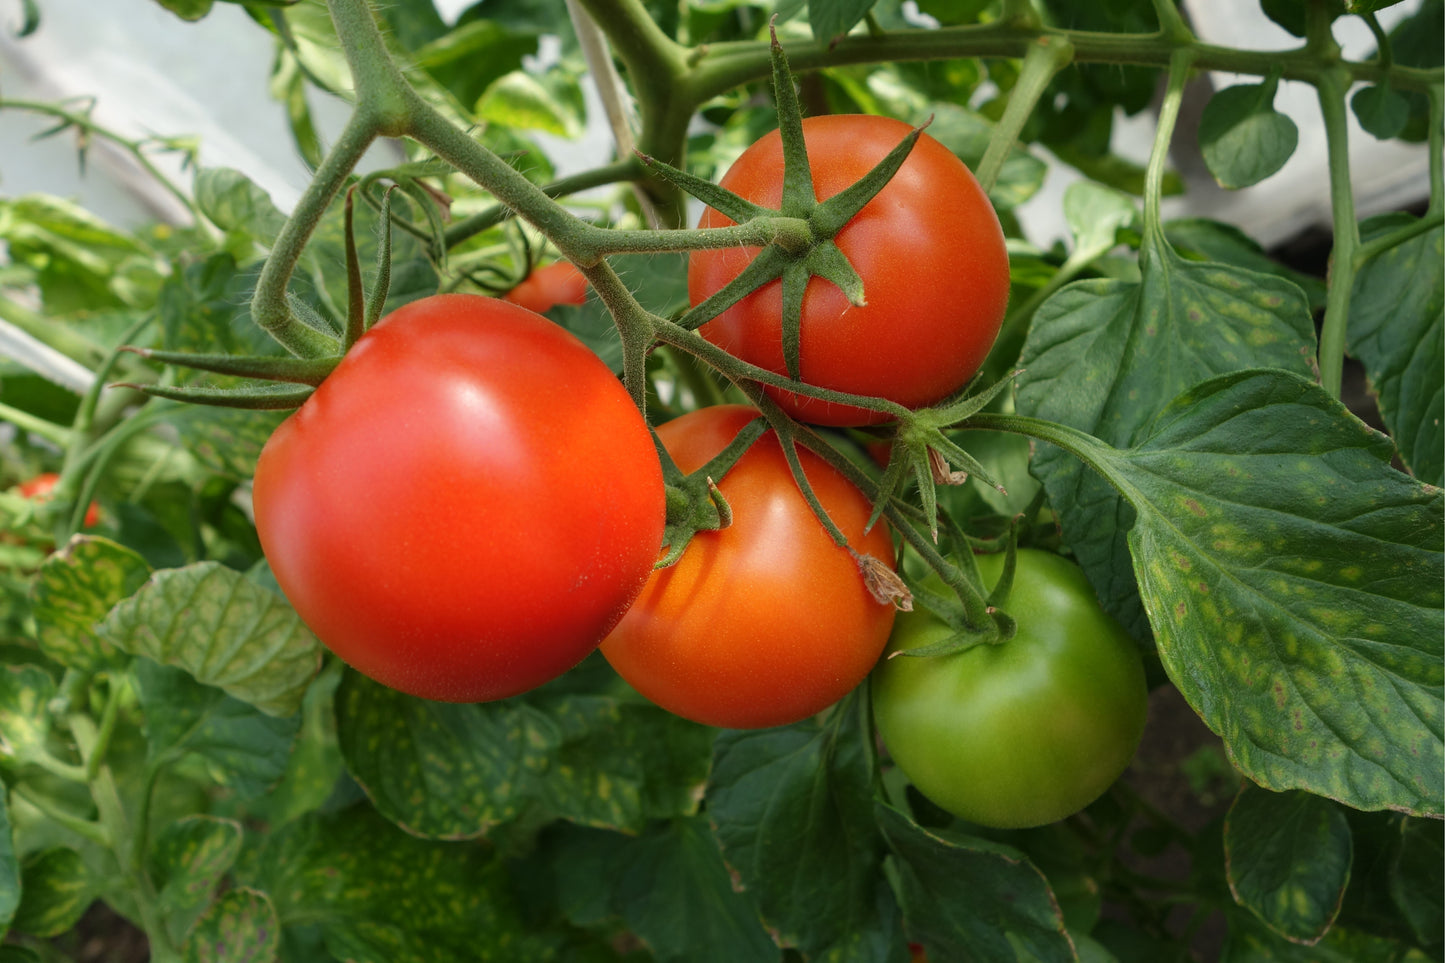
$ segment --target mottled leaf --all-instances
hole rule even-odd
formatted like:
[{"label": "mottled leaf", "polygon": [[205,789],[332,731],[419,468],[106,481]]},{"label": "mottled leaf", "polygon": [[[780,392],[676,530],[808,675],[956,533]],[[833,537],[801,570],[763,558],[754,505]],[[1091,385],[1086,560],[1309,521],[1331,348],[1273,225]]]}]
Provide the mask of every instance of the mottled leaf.
[{"label": "mottled leaf", "polygon": [[243,881],[269,894],[282,927],[318,927],[331,956],[354,963],[513,963],[547,958],[541,936],[532,936],[512,902],[504,869],[486,847],[419,840],[388,823],[364,804],[330,815],[311,815],[274,831]]},{"label": "mottled leaf", "polygon": [[20,904],[14,918],[13,929],[43,939],[56,937],[72,929],[95,899],[98,886],[87,869],[80,853],[70,848],[55,848],[34,854],[25,860],[22,870],[23,885]]},{"label": "mottled leaf", "polygon": [[337,725],[342,752],[350,771],[384,815],[418,835],[439,838],[474,838],[533,809],[588,825],[638,830],[651,819],[693,811],[706,774],[712,731],[647,704],[600,695],[543,692],[492,703],[462,705],[419,700],[396,692],[355,673],[347,674],[336,697]]},{"label": "mottled leaf", "polygon": [[[1120,448],[1140,438],[1154,417],[1179,393],[1211,376],[1245,368],[1274,367],[1311,375],[1315,330],[1305,297],[1287,280],[1217,263],[1184,260],[1154,232],[1147,232],[1140,281],[1087,280],[1068,285],[1043,304],[1033,318],[1020,363],[1024,370],[1018,380],[1017,409],[1020,413],[1076,427]],[[1148,639],[1149,631],[1138,597],[1125,538],[1133,511],[1107,483],[1082,469],[1075,459],[1047,446],[1035,457],[1034,473],[1045,482],[1052,505],[1060,512],[1065,537],[1105,605],[1139,639]]]},{"label": "mottled leaf", "polygon": [[861,938],[861,934],[882,928],[875,893],[884,848],[873,818],[873,788],[876,772],[865,700],[854,698],[838,709],[825,727],[814,721],[760,730],[726,731],[718,736],[707,796],[708,812],[726,859],[759,906],[770,931],[781,945],[798,948],[808,957]]},{"label": "mottled leaf", "polygon": [[98,628],[101,636],[122,650],[184,669],[199,681],[276,716],[294,715],[298,710],[306,688],[320,666],[320,644],[283,598],[216,562],[201,562],[187,567],[158,571],[138,592],[117,606]]},{"label": "mottled leaf", "polygon": [[1442,493],[1390,468],[1391,445],[1313,383],[1280,371],[1246,371],[1213,379],[1182,395],[1161,415],[1148,438],[1127,452],[1082,443],[1079,452],[1125,492],[1138,517],[1127,539],[1164,668],[1207,725],[1221,735],[1235,767],[1257,783],[1276,792],[1297,787],[1353,807],[1439,814],[1445,794],[1442,730],[1445,570],[1442,566]]},{"label": "mottled leaf", "polygon": [[891,852],[910,938],[920,941],[936,959],[987,962],[1027,958],[1041,963],[1075,960],[1076,956],[1059,909],[1042,874],[1022,854],[1006,846],[981,839],[940,834],[923,829],[898,810],[879,804],[876,817]]},{"label": "mottled leaf", "polygon": [[188,932],[198,916],[209,906],[220,882],[233,865],[241,850],[243,832],[240,824],[232,820],[198,814],[174,822],[156,839],[149,856],[151,876],[158,890],[157,903],[171,928],[172,936],[178,938]]},{"label": "mottled leaf", "polygon": [[1262,84],[1234,86],[1218,91],[1206,105],[1201,115],[1198,133],[1202,155],[1216,181],[1225,188],[1236,189],[1254,185],[1280,170],[1294,152],[1298,143],[1298,128],[1289,117],[1274,110],[1272,106],[1278,82],[1268,81]]},{"label": "mottled leaf", "polygon": [[237,889],[226,892],[201,918],[183,945],[181,953],[184,963],[272,963],[278,959],[281,939],[281,930],[276,911],[267,895],[254,889]]},{"label": "mottled leaf", "polygon": [[100,537],[77,535],[60,551],[48,556],[31,588],[31,598],[39,646],[45,654],[66,667],[92,671],[122,663],[128,657],[99,635],[95,628],[115,605],[135,592],[151,574],[151,568],[141,556],[129,548]]},{"label": "mottled leaf", "polygon": [[780,960],[781,952],[765,931],[750,895],[735,888],[714,838],[702,816],[655,825],[636,837],[578,827],[567,827],[553,839],[550,853],[563,911],[575,925],[590,926],[615,917],[647,944],[658,963],[767,963]]},{"label": "mottled leaf", "polygon": [[243,798],[253,798],[269,790],[283,774],[300,722],[299,717],[282,718],[269,715],[250,704],[225,695],[221,690],[200,684],[184,671],[143,659],[136,662],[135,671],[142,705],[145,709],[144,730],[152,759],[173,759],[192,754],[204,763],[213,782],[232,789]]},{"label": "mottled leaf", "polygon": [[0,665],[0,762],[15,766],[24,765],[48,754],[46,743],[51,728],[51,719],[48,704],[55,695],[55,682],[45,670],[33,665]]},{"label": "mottled leaf", "polygon": [[1312,312],[1317,313],[1325,308],[1327,291],[1325,283],[1321,278],[1294,270],[1272,259],[1260,244],[1235,225],[1206,218],[1178,218],[1164,224],[1165,237],[1185,259],[1226,263],[1253,271],[1276,275],[1297,284],[1307,297]]},{"label": "mottled leaf", "polygon": [[1230,808],[1225,824],[1224,841],[1229,886],[1236,899],[1276,932],[1294,942],[1309,944],[1318,942],[1336,919],[1349,880],[1353,856],[1351,830],[1344,813],[1333,802],[1305,792],[1272,793],[1247,784]]},{"label": "mottled leaf", "polygon": [[[1378,396],[1382,417],[1406,465],[1421,480],[1438,486],[1445,483],[1445,376],[1440,360],[1445,354],[1445,231],[1438,227],[1372,257],[1357,274],[1352,295],[1347,340],[1349,352],[1364,364],[1367,376]],[[1368,240],[1413,222],[1413,217],[1394,214],[1365,224],[1361,235]]]}]

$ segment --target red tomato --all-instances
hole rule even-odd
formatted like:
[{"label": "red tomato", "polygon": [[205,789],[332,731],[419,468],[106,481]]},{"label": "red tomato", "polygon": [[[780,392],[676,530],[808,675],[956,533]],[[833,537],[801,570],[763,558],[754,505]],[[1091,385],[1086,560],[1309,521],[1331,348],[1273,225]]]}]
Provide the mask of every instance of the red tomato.
[{"label": "red tomato", "polygon": [[366,333],[308,401],[272,435],[258,460],[253,491],[257,528],[268,559],[285,594],[321,640],[354,668],[391,687],[426,698],[458,702],[496,699],[528,690],[564,672],[596,648],[646,582],[661,542],[665,509],[661,469],[647,426],[617,377],[573,335],[533,313],[480,295],[437,295],[404,306]]},{"label": "red tomato", "polygon": [[[889,399],[911,408],[938,403],[965,385],[982,364],[999,330],[1009,295],[1009,268],[1003,233],[989,200],[965,165],[941,143],[924,133],[895,177],[835,236],[838,245],[863,280],[867,304],[854,308],[834,284],[814,276],[804,294],[800,349],[800,380],[812,385]],[[831,115],[804,119],[803,125],[816,196],[823,201],[853,184],[904,138],[910,126],[890,118],[861,115]],[[774,280],[699,329],[704,336],[741,359],[778,373],[786,372],[781,338],[781,283]],[[783,163],[780,137],[775,130],[749,147],[721,179],[721,185],[748,200],[776,209],[781,201]],[[695,306],[737,276],[756,254],[756,249],[737,247],[691,252],[688,275],[690,299]],[[820,425],[859,425],[885,421],[887,417],[853,407],[818,402],[770,387],[773,397],[797,418]],[[727,226],[731,221],[712,209],[705,210],[700,227]]]},{"label": "red tomato", "polygon": [[[699,532],[676,565],[658,571],[600,649],[612,665],[638,692],[677,715],[705,724],[737,728],[758,728],[795,722],[825,709],[860,683],[877,660],[893,624],[894,608],[873,600],[851,554],[834,543],[798,491],[775,434],[765,433],[717,483],[733,510],[734,522],[727,529]],[[815,454],[800,450],[803,467],[822,504],[856,550],[890,563],[894,557],[891,539],[883,524],[863,534],[871,506],[861,492]],[[658,427],[658,434],[680,469],[691,473],[721,451],[758,412],[745,406],[719,406],[694,412]]]},{"label": "red tomato", "polygon": [[569,261],[558,261],[534,269],[518,284],[503,296],[503,300],[542,314],[557,304],[581,305],[586,302],[587,282],[585,276]]},{"label": "red tomato", "polygon": [[[57,472],[42,473],[19,485],[18,489],[20,496],[34,500],[48,500],[60,478]],[[97,503],[91,502],[86,511],[83,521],[83,527],[92,527],[98,524],[100,520],[100,511]]]}]

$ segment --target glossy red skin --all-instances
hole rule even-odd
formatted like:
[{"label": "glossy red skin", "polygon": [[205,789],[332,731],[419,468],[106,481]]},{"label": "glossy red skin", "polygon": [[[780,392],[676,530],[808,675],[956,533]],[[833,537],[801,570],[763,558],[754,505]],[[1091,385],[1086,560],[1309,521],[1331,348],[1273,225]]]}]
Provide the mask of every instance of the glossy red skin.
[{"label": "glossy red skin", "polygon": [[496,299],[470,295],[437,295],[400,308],[365,334],[308,401],[275,431],[259,458],[254,483],[255,516],[263,548],[280,585],[307,625],[346,662],[385,685],[425,698],[456,702],[489,701],[526,691],[563,673],[594,649],[645,584],[660,545],[664,521],[664,489],[658,457],[643,419],[615,375],[575,337],[544,318]]},{"label": "glossy red skin", "polygon": [[[949,655],[888,658],[879,665],[872,678],[874,719],[894,762],[923,794],[946,811],[982,825],[1000,828],[1026,828],[1060,820],[1087,806],[1117,779],[1133,757],[1146,723],[1147,687],[1139,649],[1122,627],[1102,609],[1083,571],[1071,561],[1040,549],[1019,549],[1012,593],[1003,607],[1018,623],[1012,639]],[[899,617],[889,647],[890,653],[939,643],[953,633],[943,620],[920,607]],[[1001,575],[1005,557],[997,553],[977,558],[984,584],[991,590]]]},{"label": "glossy red skin", "polygon": [[[981,366],[998,332],[1009,298],[1009,267],[1003,231],[988,199],[965,164],[925,132],[895,177],[837,234],[836,242],[863,279],[867,304],[851,307],[837,286],[814,276],[804,295],[800,349],[800,380],[814,385],[857,394],[885,397],[913,409],[939,402],[963,387]],[[859,115],[828,115],[803,120],[816,196],[824,200],[856,182],[906,136],[910,126],[889,118]],[[781,282],[775,280],[698,329],[705,337],[746,361],[779,373],[785,372],[781,333]],[[757,204],[776,209],[781,202],[782,148],[776,130],[750,146],[721,179],[722,186]],[[757,249],[737,247],[691,253],[688,276],[690,300],[695,306],[741,272]],[[850,406],[828,404],[770,387],[771,395],[799,420],[828,425],[862,425],[887,420],[887,416]],[[724,226],[732,222],[709,207],[701,217],[700,227]]]},{"label": "glossy red skin", "polygon": [[[47,500],[50,496],[59,480],[59,474],[52,472],[44,472],[17,486],[19,493],[22,497],[34,500]],[[91,502],[86,511],[83,521],[83,527],[92,527],[98,524],[100,520],[100,511],[97,503]]]},{"label": "glossy red skin", "polygon": [[587,295],[587,282],[585,277],[570,261],[559,261],[534,269],[518,284],[503,296],[503,300],[542,314],[557,304],[576,305],[585,304]]},{"label": "glossy red skin", "polygon": [[[641,694],[671,712],[700,723],[731,728],[758,728],[792,723],[824,710],[862,682],[882,651],[894,620],[894,607],[873,600],[852,557],[832,541],[798,491],[775,435],[769,432],[759,439],[718,483],[734,514],[733,524],[724,530],[699,532],[676,564],[658,572],[600,649],[615,669]],[[803,467],[822,504],[856,550],[892,563],[892,540],[883,524],[863,535],[870,506],[862,493],[815,454],[800,450]],[[657,428],[660,439],[683,472],[694,471],[723,449],[758,412],[745,406],[717,406],[688,414]]]}]

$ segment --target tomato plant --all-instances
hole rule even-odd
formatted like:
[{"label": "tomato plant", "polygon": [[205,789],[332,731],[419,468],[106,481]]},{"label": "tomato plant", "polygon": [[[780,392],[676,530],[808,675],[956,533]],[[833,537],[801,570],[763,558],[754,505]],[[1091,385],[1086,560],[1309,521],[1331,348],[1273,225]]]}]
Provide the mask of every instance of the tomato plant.
[{"label": "tomato plant", "polygon": [[[317,0],[290,2],[21,0],[3,38],[0,176],[0,478],[62,465],[67,511],[0,490],[0,961],[32,963],[110,955],[171,963],[585,960],[651,963],[955,960],[1445,960],[1445,491],[1445,0],[970,0],[963,2]],[[1007,610],[1018,635],[973,652],[875,662],[892,621],[896,645],[939,638],[939,619],[874,603],[844,542],[895,565],[922,606],[933,573],[1014,538],[1077,563],[1027,553]],[[989,713],[1039,651],[1059,694],[1009,720]],[[1140,686],[1121,625],[1149,668],[1149,731],[1123,778],[1069,819],[1119,769],[1137,732]],[[744,458],[678,478],[661,447],[695,469],[757,408]],[[958,582],[948,624],[994,628],[987,596]],[[536,303],[556,325],[494,295],[548,259],[511,297],[570,278]],[[829,512],[810,514],[782,456],[796,453]],[[102,493],[104,533],[76,529],[93,492]],[[882,563],[864,566],[870,585],[908,604]],[[291,140],[249,128],[265,116],[290,127]]]},{"label": "tomato plant", "polygon": [[[59,473],[43,472],[18,485],[19,494],[23,497],[39,501],[48,500],[59,480]],[[87,506],[82,525],[87,528],[97,525],[100,520],[100,511],[98,503],[92,502]]]},{"label": "tomato plant", "polygon": [[586,302],[587,280],[574,265],[567,261],[557,261],[531,270],[525,278],[503,296],[504,300],[541,314],[557,305],[580,305]]},{"label": "tomato plant", "polygon": [[[277,581],[305,621],[333,651],[366,675],[410,694],[447,701],[488,701],[531,689],[575,665],[596,646],[643,586],[662,537],[663,493],[660,466],[643,418],[613,374],[574,336],[531,312],[477,295],[437,295],[406,305],[368,331],[308,401],[275,431],[257,462],[254,490],[257,529]],[[576,464],[607,464],[606,477],[576,473]]]},{"label": "tomato plant", "polygon": [[[1015,636],[998,644],[980,644],[954,654],[912,657],[901,654],[945,639],[954,631],[944,620],[923,610],[900,614],[888,652],[871,681],[877,727],[893,760],[923,794],[950,813],[985,826],[1011,828],[1035,826],[1060,820],[1092,802],[1121,774],[1133,756],[1144,728],[1147,692],[1139,649],[1113,618],[1103,611],[1081,569],[1063,557],[1035,549],[1020,549],[1011,595],[1004,608],[1018,623]],[[985,583],[992,589],[1003,569],[1002,553],[977,558]]]},{"label": "tomato plant", "polygon": [[[975,374],[995,341],[1009,297],[1009,268],[1003,233],[990,201],[962,160],[925,132],[893,179],[840,230],[834,239],[863,280],[866,305],[852,306],[837,286],[816,276],[810,280],[803,300],[799,352],[801,380],[809,384],[856,394],[884,397],[909,407],[927,406],[953,394]],[[803,127],[815,194],[822,201],[853,185],[901,141],[911,128],[899,120],[869,115],[832,115],[806,118]],[[704,336],[744,360],[783,374],[782,283],[775,281],[750,294],[699,329]],[[719,185],[756,204],[777,208],[783,191],[783,149],[777,130],[754,142],[728,169]],[[688,266],[689,299],[697,305],[739,274],[756,252],[748,247],[693,251]],[[788,412],[804,421],[832,425],[867,424],[885,416],[848,406],[816,401],[779,389],[769,390]],[[703,211],[699,227],[717,227],[731,222],[712,208]]]},{"label": "tomato plant", "polygon": [[[732,510],[732,524],[722,530],[698,532],[676,564],[658,571],[600,649],[609,662],[639,692],[657,704],[685,718],[715,726],[753,728],[790,724],[824,710],[860,683],[878,658],[892,625],[894,608],[873,599],[850,552],[834,543],[799,492],[777,439],[770,432],[754,443],[717,484]],[[723,449],[758,412],[744,406],[715,406],[690,413],[660,426],[657,434],[682,472],[694,471]],[[804,469],[823,506],[857,551],[890,561],[894,549],[885,525],[863,534],[870,506],[853,484],[811,452],[799,451]]]}]

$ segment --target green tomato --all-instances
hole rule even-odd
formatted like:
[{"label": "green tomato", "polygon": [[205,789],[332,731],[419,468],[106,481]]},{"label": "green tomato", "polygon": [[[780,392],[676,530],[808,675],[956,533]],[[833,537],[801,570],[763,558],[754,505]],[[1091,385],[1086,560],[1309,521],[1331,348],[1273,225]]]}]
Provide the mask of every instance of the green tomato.
[{"label": "green tomato", "polygon": [[[1101,608],[1083,572],[1072,562],[1044,550],[1019,549],[1012,592],[1004,609],[1017,621],[1017,634],[1005,643],[980,645],[951,655],[886,658],[873,673],[872,688],[876,726],[895,764],[926,797],[947,811],[972,822],[998,828],[1022,828],[1054,822],[1078,811],[1101,795],[1125,769],[1139,744],[1145,722],[1147,691],[1140,651],[1121,626]],[[936,615],[922,610],[898,615],[887,652],[906,651],[939,642],[954,631]],[[979,570],[990,589],[1002,573],[1004,554],[978,557]]]}]

